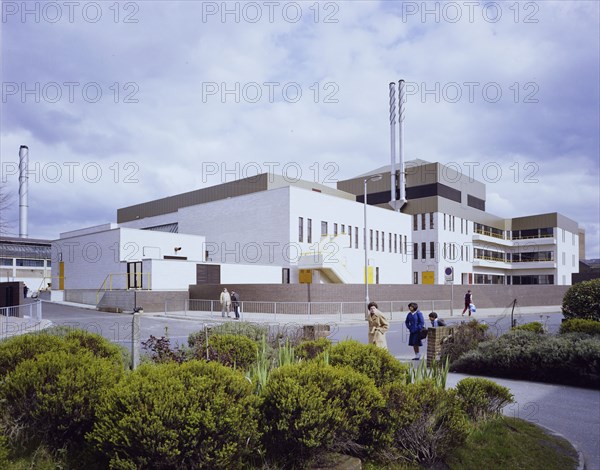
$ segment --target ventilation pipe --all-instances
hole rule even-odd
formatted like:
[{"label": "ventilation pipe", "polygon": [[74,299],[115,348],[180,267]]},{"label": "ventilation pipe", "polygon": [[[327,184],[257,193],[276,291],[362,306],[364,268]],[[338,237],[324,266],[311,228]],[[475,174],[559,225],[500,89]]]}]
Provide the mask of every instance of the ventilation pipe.
[{"label": "ventilation pipe", "polygon": [[[398,84],[398,105],[396,103],[396,94],[395,83],[390,83],[389,87],[390,97],[390,119],[391,141],[391,199],[389,203],[395,211],[400,211],[407,201],[405,196],[404,161],[403,153],[404,149],[403,132],[405,92],[405,84],[404,80],[400,80]],[[398,125],[399,129],[398,133],[399,141],[399,163],[397,167],[395,153],[396,147],[395,138],[396,116],[396,107],[398,106]],[[399,198],[396,200],[396,190],[399,186]],[[395,177],[398,172],[398,179]]]},{"label": "ventilation pipe", "polygon": [[19,152],[19,238],[28,238],[28,229],[27,225],[28,219],[28,174],[29,150],[27,146],[21,144]]},{"label": "ventilation pipe", "polygon": [[399,80],[399,188],[400,186],[399,196],[400,208],[406,204],[407,200],[405,194],[405,176],[404,153],[404,117],[405,119],[404,107],[406,99],[405,96],[405,80]]}]

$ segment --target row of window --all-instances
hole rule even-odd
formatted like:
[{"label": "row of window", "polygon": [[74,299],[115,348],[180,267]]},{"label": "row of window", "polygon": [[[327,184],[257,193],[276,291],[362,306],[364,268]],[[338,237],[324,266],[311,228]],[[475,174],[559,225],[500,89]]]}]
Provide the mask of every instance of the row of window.
[{"label": "row of window", "polygon": [[[407,252],[407,236],[388,232],[386,238],[386,232],[377,230],[369,229],[369,250],[376,251],[386,252],[386,242],[388,253],[398,253],[402,254]],[[358,227],[344,224],[332,223],[333,230],[332,232],[333,236],[344,235],[348,235],[349,239],[349,247],[359,249],[359,231]],[[298,237],[298,241],[302,243],[306,240],[307,243],[312,243],[312,219],[306,219],[306,238],[304,235],[304,218],[299,216]],[[326,221],[321,221],[321,238],[330,234],[329,229],[329,223]],[[362,247],[364,250],[364,242]]]},{"label": "row of window", "polygon": [[[454,243],[443,243],[441,250],[441,255],[443,259],[456,261],[459,260],[470,261],[469,251],[468,247]],[[431,241],[429,242],[413,243],[413,259],[416,260],[420,259],[424,260],[429,259],[435,259],[437,262],[439,254],[436,251],[436,246],[440,243]]]},{"label": "row of window", "polygon": [[[17,258],[15,261],[15,266],[20,267],[44,267],[44,259],[21,259]],[[13,266],[13,258],[0,258],[0,266]],[[47,259],[46,262],[46,266],[51,267],[51,260]]]},{"label": "row of window", "polygon": [[[511,285],[550,285],[554,284],[554,275],[533,275],[511,276],[507,276],[487,274],[473,274],[473,284],[491,284],[502,285],[506,284]],[[419,284],[419,272],[413,272],[413,284]]]},{"label": "row of window", "polygon": [[[413,214],[413,231],[418,231],[420,226],[420,230],[435,229],[435,221],[434,212],[429,213]],[[443,230],[446,230],[456,232],[456,216],[454,216],[443,213]],[[469,235],[469,221],[459,217],[460,227],[460,233]]]}]

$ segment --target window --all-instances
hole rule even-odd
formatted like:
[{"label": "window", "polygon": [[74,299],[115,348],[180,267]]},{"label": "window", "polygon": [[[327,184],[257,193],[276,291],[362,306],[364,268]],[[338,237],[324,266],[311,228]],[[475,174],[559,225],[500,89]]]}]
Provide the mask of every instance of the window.
[{"label": "window", "polygon": [[430,215],[429,220],[430,218],[429,224],[430,222],[430,229],[434,229],[434,214],[433,212],[428,215]]},{"label": "window", "polygon": [[413,259],[418,259],[418,243],[414,243],[413,246]]},{"label": "window", "polygon": [[333,225],[334,232],[334,236],[337,236],[338,234],[338,225],[339,224],[335,223]]},{"label": "window", "polygon": [[469,221],[467,219],[465,222],[465,230],[467,235],[469,234],[468,225],[469,225]]},{"label": "window", "polygon": [[461,217],[460,221],[460,225],[461,235],[463,232],[463,220]]},{"label": "window", "polygon": [[385,251],[385,234],[382,230],[381,235],[381,249],[384,253]]},{"label": "window", "polygon": [[391,233],[387,234],[389,235],[389,250],[388,250],[391,254],[392,250],[392,235]]},{"label": "window", "polygon": [[430,242],[430,258],[435,258],[435,242],[431,241],[433,242]]},{"label": "window", "polygon": [[576,255],[572,254],[572,267],[575,267],[575,256]]},{"label": "window", "polygon": [[565,265],[566,263],[566,254],[564,251],[562,254],[562,264]]},{"label": "window", "polygon": [[443,217],[443,229],[446,230],[446,215],[444,212]]},{"label": "window", "polygon": [[299,217],[299,228],[298,226],[299,232],[299,237],[298,235],[299,242],[303,242],[303,225],[304,227],[303,221],[303,217]]},{"label": "window", "polygon": [[375,246],[376,246],[375,250],[378,251],[379,251],[379,232],[377,229],[375,236]]},{"label": "window", "polygon": [[426,229],[426,215],[427,214],[423,213],[421,215],[421,229],[424,230]]},{"label": "window", "polygon": [[379,284],[379,267],[375,267],[375,277],[376,275],[375,283],[378,284]]},{"label": "window", "polygon": [[369,231],[369,243],[370,249],[372,252],[373,248],[373,231],[371,228]]},{"label": "window", "polygon": [[358,238],[359,236],[358,227],[355,226],[355,248],[358,249],[359,247],[359,243]]},{"label": "window", "polygon": [[307,241],[308,243],[312,243],[312,219],[308,218],[310,219],[307,219]]},{"label": "window", "polygon": [[407,236],[404,236],[404,252],[407,253]]},{"label": "window", "polygon": [[421,259],[424,260],[426,259],[426,242],[422,242],[421,245]]},{"label": "window", "polygon": [[418,230],[418,216],[419,215],[415,214],[413,216],[413,229],[414,231]]},{"label": "window", "polygon": [[321,235],[322,237],[327,236],[328,228],[328,223],[325,221],[321,221]]},{"label": "window", "polygon": [[348,232],[349,236],[349,247],[352,248],[352,226],[348,226],[349,234]]},{"label": "window", "polygon": [[418,272],[414,272],[413,275],[413,284],[418,284],[418,274],[419,274]]}]

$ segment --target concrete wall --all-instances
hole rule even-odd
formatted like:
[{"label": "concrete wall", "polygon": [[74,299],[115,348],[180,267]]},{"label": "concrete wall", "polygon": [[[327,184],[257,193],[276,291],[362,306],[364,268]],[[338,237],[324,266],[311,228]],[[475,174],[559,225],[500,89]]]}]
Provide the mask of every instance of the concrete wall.
[{"label": "concrete wall", "polygon": [[[243,301],[307,302],[309,298],[313,302],[360,302],[365,300],[364,285],[354,284],[341,285],[337,284],[300,284],[278,285],[247,284],[235,286]],[[563,297],[569,286],[517,286],[495,285],[473,285],[468,287],[472,290],[474,303],[479,308],[497,308],[508,307],[516,297],[518,306],[561,305]],[[429,300],[450,301],[452,293],[452,286],[440,285],[380,285],[369,285],[369,299],[376,301],[416,301]],[[192,285],[189,290],[191,299],[218,299],[223,285]],[[453,308],[462,310],[467,286],[454,286]]]}]

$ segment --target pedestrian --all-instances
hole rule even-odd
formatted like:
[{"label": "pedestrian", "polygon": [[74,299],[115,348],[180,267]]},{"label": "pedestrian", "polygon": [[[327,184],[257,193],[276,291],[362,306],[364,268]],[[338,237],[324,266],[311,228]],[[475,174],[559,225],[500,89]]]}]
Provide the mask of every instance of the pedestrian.
[{"label": "pedestrian", "polygon": [[408,306],[409,311],[406,317],[405,324],[409,332],[409,346],[412,346],[415,353],[413,360],[420,360],[420,354],[419,349],[422,344],[420,336],[420,331],[425,327],[423,314],[418,308],[418,304],[411,302]]},{"label": "pedestrian", "polygon": [[231,305],[231,297],[226,287],[225,289],[224,287],[223,291],[220,296],[220,300],[222,309],[222,315],[223,319],[227,314],[227,318],[229,318],[229,314]]},{"label": "pedestrian", "polygon": [[462,312],[462,316],[464,316],[466,310],[470,311],[469,312],[469,316],[471,316],[471,305],[473,302],[473,297],[471,291],[472,290],[468,290],[464,297],[464,308]]},{"label": "pedestrian", "polygon": [[232,306],[234,311],[235,317],[235,319],[239,320],[240,316],[239,311],[239,305],[240,297],[238,293],[234,291],[231,292],[231,296]]},{"label": "pedestrian", "polygon": [[24,293],[24,298],[27,298],[28,291],[29,289],[27,285],[24,285],[23,289]]},{"label": "pedestrian", "polygon": [[436,328],[442,326],[446,326],[446,324],[444,320],[438,318],[438,314],[435,312],[431,312],[429,315],[429,319],[433,328]]},{"label": "pedestrian", "polygon": [[378,306],[376,302],[370,302],[368,305],[368,312],[369,310],[368,321],[369,326],[368,335],[368,343],[382,348],[387,350],[387,343],[385,334],[389,328],[389,324],[382,312],[378,310]]}]

